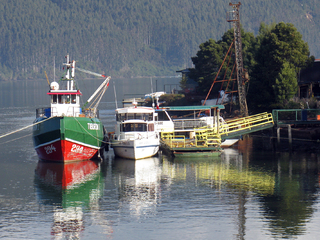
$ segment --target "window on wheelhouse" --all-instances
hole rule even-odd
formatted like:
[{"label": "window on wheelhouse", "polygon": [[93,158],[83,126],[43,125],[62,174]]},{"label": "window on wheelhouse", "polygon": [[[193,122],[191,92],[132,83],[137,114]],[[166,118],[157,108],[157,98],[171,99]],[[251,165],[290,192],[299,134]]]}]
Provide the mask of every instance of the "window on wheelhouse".
[{"label": "window on wheelhouse", "polygon": [[61,104],[63,103],[63,95],[58,95],[58,103]]},{"label": "window on wheelhouse", "polygon": [[120,125],[120,131],[125,132],[146,132],[147,130],[147,124],[145,123],[125,123]]},{"label": "window on wheelhouse", "polygon": [[76,95],[71,95],[71,102],[72,104],[76,104]]},{"label": "window on wheelhouse", "polygon": [[52,95],[52,98],[51,99],[53,104],[56,104],[57,102],[57,100],[58,96],[56,95]]},{"label": "window on wheelhouse", "polygon": [[77,96],[75,95],[65,94],[67,95],[52,95],[51,102],[54,104],[58,104],[56,103],[63,104],[76,104],[77,100]]},{"label": "window on wheelhouse", "polygon": [[158,114],[157,119],[159,121],[170,121],[169,117],[168,117],[166,112],[164,111],[157,111]]},{"label": "window on wheelhouse", "polygon": [[116,121],[120,121],[131,120],[135,119],[147,121],[152,121],[153,119],[153,114],[151,113],[118,113],[116,116]]}]

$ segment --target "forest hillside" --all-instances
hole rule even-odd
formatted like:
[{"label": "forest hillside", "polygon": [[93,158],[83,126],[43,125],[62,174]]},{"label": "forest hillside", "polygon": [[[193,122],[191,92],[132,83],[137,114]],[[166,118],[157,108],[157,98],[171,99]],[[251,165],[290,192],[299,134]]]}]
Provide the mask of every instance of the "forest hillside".
[{"label": "forest hillside", "polygon": [[[2,0],[0,4],[0,80],[16,80],[44,77],[44,70],[49,74],[53,74],[54,61],[57,67],[63,62],[65,54],[70,54],[71,58],[77,60],[79,67],[117,77],[158,76],[168,76],[176,75],[176,71],[188,67],[192,67],[191,57],[195,56],[200,44],[210,39],[219,40],[222,36],[232,26],[226,20],[226,12],[232,10],[226,0],[134,0],[25,0]],[[242,0],[240,10],[241,25],[245,31],[257,34],[261,21],[267,24],[282,22],[294,24],[309,46],[310,54],[320,58],[320,51],[317,42],[320,37],[320,6],[318,0],[279,0],[275,1],[255,0]]]}]

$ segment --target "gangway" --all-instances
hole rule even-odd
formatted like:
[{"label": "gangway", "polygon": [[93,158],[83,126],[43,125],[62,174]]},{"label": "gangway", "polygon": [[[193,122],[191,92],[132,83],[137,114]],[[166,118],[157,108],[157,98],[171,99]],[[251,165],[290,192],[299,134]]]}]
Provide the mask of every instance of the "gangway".
[{"label": "gangway", "polygon": [[274,125],[273,117],[271,113],[264,112],[259,114],[253,115],[246,117],[229,120],[225,122],[226,123],[220,125],[219,130],[219,134],[220,132],[221,139],[227,139],[232,138],[239,137],[246,134],[259,131],[273,127]]}]

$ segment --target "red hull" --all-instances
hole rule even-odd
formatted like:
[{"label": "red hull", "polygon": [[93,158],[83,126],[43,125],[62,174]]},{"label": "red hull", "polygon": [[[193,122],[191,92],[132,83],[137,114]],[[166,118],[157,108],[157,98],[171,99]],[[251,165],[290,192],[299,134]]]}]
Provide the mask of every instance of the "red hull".
[{"label": "red hull", "polygon": [[98,152],[98,149],[91,148],[77,143],[78,144],[65,140],[61,140],[54,142],[40,147],[36,149],[38,155],[40,159],[45,160],[52,161],[65,162],[69,161],[86,160],[93,159]]}]

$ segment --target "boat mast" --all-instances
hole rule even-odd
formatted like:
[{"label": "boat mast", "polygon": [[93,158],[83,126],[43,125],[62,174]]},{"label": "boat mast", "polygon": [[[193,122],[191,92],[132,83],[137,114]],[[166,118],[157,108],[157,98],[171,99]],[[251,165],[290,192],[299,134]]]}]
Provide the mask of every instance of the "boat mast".
[{"label": "boat mast", "polygon": [[[66,73],[65,78],[67,81],[67,90],[74,90],[74,80],[73,82],[75,75],[75,61],[70,62],[69,57],[69,55],[67,55],[66,58],[66,63],[62,64],[65,65],[67,69]],[[70,74],[70,70],[71,68],[71,72]]]}]

